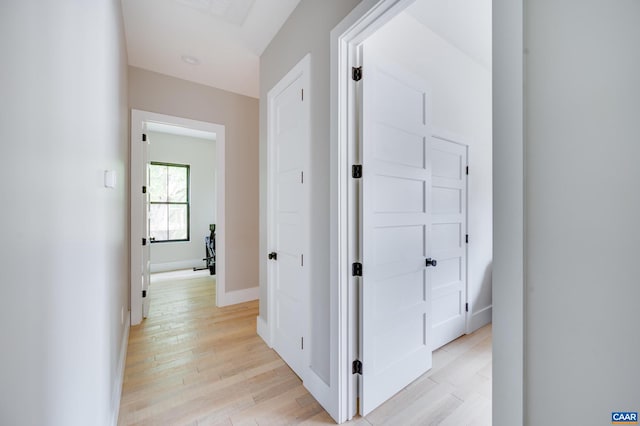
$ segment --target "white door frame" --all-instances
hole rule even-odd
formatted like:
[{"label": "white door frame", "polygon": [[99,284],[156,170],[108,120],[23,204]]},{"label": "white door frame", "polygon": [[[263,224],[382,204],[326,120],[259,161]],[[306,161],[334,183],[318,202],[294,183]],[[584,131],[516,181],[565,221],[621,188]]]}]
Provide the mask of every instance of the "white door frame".
[{"label": "white door frame", "polygon": [[[523,104],[523,0],[493,0],[494,30],[494,55],[493,82],[494,104],[494,239],[494,309],[493,348],[494,360],[493,381],[493,417],[496,425],[516,424],[524,422],[524,231]],[[350,80],[352,66],[358,66],[357,47],[370,35],[411,4],[415,0],[363,0],[331,33],[331,174],[330,196],[331,276],[330,302],[331,306],[331,379],[337,405],[328,409],[336,421],[343,422],[355,415],[357,383],[349,368],[356,354],[356,324],[353,317],[357,301],[354,283],[350,273],[357,225],[355,189],[350,174],[355,155],[357,122],[354,84]]]},{"label": "white door frame", "polygon": [[[303,295],[307,305],[303,311],[307,313],[304,326],[306,336],[310,336],[310,285],[313,256],[311,252],[310,235],[310,190],[312,177],[309,169],[310,155],[311,96],[310,83],[311,55],[307,54],[267,93],[267,207],[266,212],[267,234],[267,248],[269,252],[276,250],[274,239],[276,233],[274,216],[275,206],[275,199],[270,195],[274,193],[275,181],[274,158],[275,160],[274,132],[276,127],[274,108],[275,99],[280,94],[298,78],[302,78],[303,86],[305,87],[303,108],[306,115],[307,135],[302,152],[303,159],[304,181],[307,188],[305,198],[301,200],[305,221],[303,225],[306,229],[305,240],[302,245],[305,255],[305,268],[303,272],[305,279]],[[270,347],[272,347],[275,334],[275,293],[274,276],[275,272],[273,262],[269,261],[267,265],[267,300],[269,324],[268,336],[263,336]],[[304,363],[305,369],[301,378],[304,382],[309,375],[307,371],[310,365],[310,358],[312,339],[309,338],[307,343],[309,349],[304,351],[305,357]]]},{"label": "white door frame", "polygon": [[202,131],[212,132],[216,134],[216,266],[216,304],[220,306],[225,293],[225,198],[225,125],[216,124],[133,109],[131,109],[131,127],[130,140],[131,144],[130,159],[130,178],[131,244],[130,294],[131,325],[139,324],[142,320],[142,294],[135,284],[139,279],[142,257],[139,249],[143,235],[142,222],[142,208],[143,164],[141,143],[144,124],[150,122],[179,126]]}]

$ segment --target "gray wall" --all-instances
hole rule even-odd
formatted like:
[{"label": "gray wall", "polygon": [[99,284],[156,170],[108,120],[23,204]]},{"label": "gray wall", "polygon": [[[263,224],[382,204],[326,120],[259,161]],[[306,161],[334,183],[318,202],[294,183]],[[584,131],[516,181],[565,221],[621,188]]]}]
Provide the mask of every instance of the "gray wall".
[{"label": "gray wall", "polygon": [[636,0],[534,0],[528,0],[525,9],[526,84],[525,89],[525,197],[526,239],[525,396],[525,423],[531,425],[570,424],[592,425],[609,423],[611,411],[638,411],[640,407],[640,317],[639,313],[640,285],[638,262],[640,255],[640,166],[640,3]]},{"label": "gray wall", "polygon": [[129,67],[129,100],[130,108],[225,125],[225,158],[226,180],[225,196],[226,246],[226,291],[233,291],[258,286],[258,100],[218,89],[133,67]]},{"label": "gray wall", "polygon": [[[0,342],[0,425],[108,425],[118,404],[117,369],[125,327],[121,319],[121,309],[128,310],[128,193],[127,189],[128,129],[126,56],[119,0],[35,2],[7,0],[0,4],[0,47],[3,57],[0,73],[0,157],[4,166],[0,169],[0,231],[2,238],[0,249]],[[103,188],[104,170],[115,170],[118,182],[115,189]]]},{"label": "gray wall", "polygon": [[209,224],[216,223],[216,189],[215,185],[216,163],[216,141],[173,134],[151,132],[147,132],[150,143],[149,150],[149,157],[150,161],[184,164],[190,166],[189,200],[190,204],[190,241],[151,243],[151,272],[168,271],[196,267],[203,267],[206,263],[202,260],[206,254],[204,242],[204,238],[210,234]]},{"label": "gray wall", "polygon": [[509,426],[523,424],[523,365],[524,361],[523,342],[523,314],[524,310],[523,277],[524,254],[523,250],[524,226],[523,175],[523,22],[523,0],[493,0],[493,202],[494,222],[493,245],[494,251],[493,274],[493,371],[492,382],[493,424],[497,426]]},{"label": "gray wall", "polygon": [[312,182],[311,191],[311,240],[312,244],[311,285],[311,314],[312,340],[311,367],[325,382],[329,384],[329,252],[329,189],[330,111],[329,100],[330,92],[329,55],[330,45],[329,32],[360,2],[356,0],[302,0],[262,55],[260,62],[260,253],[265,255],[260,257],[260,316],[267,322],[266,263],[266,154],[267,132],[267,94],[295,64],[299,62],[307,53],[311,53],[311,145],[310,149]]}]

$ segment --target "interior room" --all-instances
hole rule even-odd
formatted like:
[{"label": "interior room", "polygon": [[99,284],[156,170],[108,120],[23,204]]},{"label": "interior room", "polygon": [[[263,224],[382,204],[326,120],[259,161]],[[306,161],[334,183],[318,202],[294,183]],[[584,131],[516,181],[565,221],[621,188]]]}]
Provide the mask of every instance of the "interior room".
[{"label": "interior room", "polygon": [[596,424],[637,420],[640,367],[637,268],[640,205],[637,130],[640,113],[640,2],[624,0],[602,2],[510,0],[112,0],[36,2],[5,0],[0,7],[0,51],[4,54],[0,82],[1,233],[0,262],[0,424],[34,426],[166,424],[275,425],[311,424],[398,425],[510,425]]}]

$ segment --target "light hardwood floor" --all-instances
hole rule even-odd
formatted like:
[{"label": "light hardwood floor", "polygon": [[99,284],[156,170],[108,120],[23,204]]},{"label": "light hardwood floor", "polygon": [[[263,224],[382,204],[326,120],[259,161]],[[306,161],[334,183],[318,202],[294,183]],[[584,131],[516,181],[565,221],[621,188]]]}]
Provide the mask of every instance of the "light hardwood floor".
[{"label": "light hardwood floor", "polygon": [[[298,378],[270,348],[256,334],[257,301],[224,308],[215,308],[215,281],[208,276],[195,279],[157,282],[152,285],[150,315],[142,324],[131,328],[118,425],[308,425],[335,424],[331,418],[305,389]],[[434,352],[434,368],[365,418],[354,419],[350,425],[491,425],[491,327],[486,326],[472,334],[459,339]]]}]

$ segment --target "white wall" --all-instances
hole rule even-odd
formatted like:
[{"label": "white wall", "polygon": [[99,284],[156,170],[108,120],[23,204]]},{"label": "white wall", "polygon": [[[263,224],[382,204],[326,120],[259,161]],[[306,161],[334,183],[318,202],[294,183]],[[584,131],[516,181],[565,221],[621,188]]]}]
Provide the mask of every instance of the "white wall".
[{"label": "white wall", "polygon": [[633,0],[598,1],[594,0],[527,0],[525,10],[525,187],[526,314],[525,319],[525,425],[574,424],[588,425],[609,423],[612,411],[640,411],[640,381],[640,277],[638,263],[640,256],[640,166],[640,2]]},{"label": "white wall", "polygon": [[215,141],[185,136],[164,133],[148,132],[150,142],[149,157],[151,161],[185,164],[190,166],[190,241],[180,242],[151,243],[151,271],[155,272],[205,266],[203,260],[205,253],[204,237],[209,235],[209,224],[216,223],[216,193],[215,189],[216,155]]},{"label": "white wall", "polygon": [[[128,294],[128,195],[127,184],[128,132],[126,55],[119,0],[35,2],[7,0],[0,5],[0,47],[3,57],[0,73],[0,157],[4,166],[0,169],[0,235],[0,342],[0,425],[110,425],[119,400],[119,363],[126,323],[121,322],[121,308],[127,316]],[[103,188],[104,170],[115,170],[118,182],[115,189]]]},{"label": "white wall", "polygon": [[491,322],[492,287],[492,99],[491,71],[408,14],[401,13],[365,41],[365,56],[369,50],[379,52],[385,59],[422,78],[431,88],[432,119],[436,134],[441,133],[456,135],[454,139],[469,145],[468,230],[470,241],[468,245],[468,298],[470,306],[472,330]]},{"label": "white wall", "polygon": [[250,288],[257,288],[258,282],[258,100],[245,96],[133,67],[129,67],[129,100],[131,108],[146,111],[218,124],[225,126],[225,245],[225,289],[227,293]]}]

